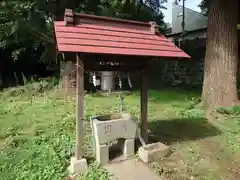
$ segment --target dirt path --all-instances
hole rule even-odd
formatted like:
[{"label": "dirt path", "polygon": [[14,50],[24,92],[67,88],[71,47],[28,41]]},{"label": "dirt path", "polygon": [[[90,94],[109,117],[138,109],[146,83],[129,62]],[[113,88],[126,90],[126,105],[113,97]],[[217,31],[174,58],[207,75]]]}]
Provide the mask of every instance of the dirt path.
[{"label": "dirt path", "polygon": [[109,164],[105,166],[109,173],[113,175],[114,176],[110,176],[110,180],[152,180],[160,180],[160,176],[159,178],[155,173],[151,171],[149,167],[141,162],[134,158],[135,159],[131,159],[123,161],[116,163]]}]

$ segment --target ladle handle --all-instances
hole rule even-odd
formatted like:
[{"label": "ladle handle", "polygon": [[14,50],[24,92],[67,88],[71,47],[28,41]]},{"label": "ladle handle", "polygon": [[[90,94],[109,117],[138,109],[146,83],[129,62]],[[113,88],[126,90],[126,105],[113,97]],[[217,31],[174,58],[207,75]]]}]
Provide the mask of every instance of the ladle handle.
[{"label": "ladle handle", "polygon": [[140,131],[137,131],[137,135],[141,143],[144,148],[147,146],[145,142],[139,132]]}]

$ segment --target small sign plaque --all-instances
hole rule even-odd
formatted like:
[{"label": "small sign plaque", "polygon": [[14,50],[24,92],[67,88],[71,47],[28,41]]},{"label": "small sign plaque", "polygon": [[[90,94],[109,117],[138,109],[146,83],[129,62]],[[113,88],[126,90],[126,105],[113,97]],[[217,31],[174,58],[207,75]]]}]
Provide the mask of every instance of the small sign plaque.
[{"label": "small sign plaque", "polygon": [[112,125],[110,124],[105,124],[104,128],[105,132],[105,134],[108,134],[112,132]]}]

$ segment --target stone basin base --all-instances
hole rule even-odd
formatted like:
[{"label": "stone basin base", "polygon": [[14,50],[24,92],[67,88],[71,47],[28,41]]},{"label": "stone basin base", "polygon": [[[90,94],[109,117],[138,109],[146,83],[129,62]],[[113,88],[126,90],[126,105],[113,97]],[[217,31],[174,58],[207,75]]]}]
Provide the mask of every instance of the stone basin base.
[{"label": "stone basin base", "polygon": [[157,143],[149,144],[145,147],[141,146],[138,151],[139,158],[145,163],[150,163],[157,159],[158,159],[165,156],[169,153],[170,149],[169,147],[162,143],[158,142]]}]

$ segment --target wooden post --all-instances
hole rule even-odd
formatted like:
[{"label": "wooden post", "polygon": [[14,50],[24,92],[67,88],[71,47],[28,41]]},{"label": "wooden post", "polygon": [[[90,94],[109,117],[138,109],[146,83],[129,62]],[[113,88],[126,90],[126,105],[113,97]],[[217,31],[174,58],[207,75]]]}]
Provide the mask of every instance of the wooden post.
[{"label": "wooden post", "polygon": [[148,140],[148,107],[148,78],[147,65],[143,67],[141,74],[141,94],[140,92],[141,98],[141,119],[140,121],[141,135],[145,141],[146,143]]},{"label": "wooden post", "polygon": [[76,153],[76,159],[79,160],[81,159],[83,154],[83,150],[84,130],[83,126],[84,108],[84,65],[83,61],[79,58],[78,54],[76,54],[76,60],[77,58],[76,66],[77,70],[76,77],[76,83],[77,81],[76,88]]}]

